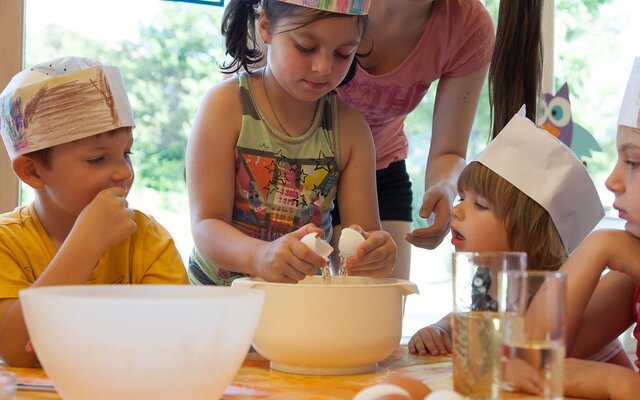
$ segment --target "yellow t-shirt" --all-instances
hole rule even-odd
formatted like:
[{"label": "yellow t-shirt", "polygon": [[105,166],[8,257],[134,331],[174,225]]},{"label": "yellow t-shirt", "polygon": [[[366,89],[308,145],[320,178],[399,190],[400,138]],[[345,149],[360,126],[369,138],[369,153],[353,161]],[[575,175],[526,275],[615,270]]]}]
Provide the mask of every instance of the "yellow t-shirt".
[{"label": "yellow t-shirt", "polygon": [[[158,223],[153,218],[135,210],[133,219],[137,226],[136,230],[129,238],[110,248],[104,253],[86,283],[91,284],[128,284],[167,283],[184,284],[188,283],[184,266],[170,234]],[[35,210],[35,205],[18,207],[14,211],[0,215],[0,299],[17,298],[19,290],[31,286],[47,267],[57,251],[41,223]]]}]

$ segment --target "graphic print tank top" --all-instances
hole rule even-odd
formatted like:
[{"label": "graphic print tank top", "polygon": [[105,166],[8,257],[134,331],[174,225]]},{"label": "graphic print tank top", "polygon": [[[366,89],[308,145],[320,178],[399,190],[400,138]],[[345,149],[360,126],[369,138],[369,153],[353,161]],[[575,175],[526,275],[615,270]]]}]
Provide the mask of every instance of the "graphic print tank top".
[{"label": "graphic print tank top", "polygon": [[[249,236],[267,241],[272,241],[309,223],[313,223],[324,230],[325,240],[330,240],[332,230],[330,213],[336,193],[340,174],[339,163],[339,136],[337,120],[337,102],[335,94],[330,93],[319,100],[312,124],[302,136],[293,138],[281,132],[269,123],[257,105],[252,93],[252,77],[245,73],[239,76],[240,94],[243,109],[242,124],[235,150],[235,170],[236,174],[232,225]],[[194,283],[227,285],[240,274],[223,270],[209,263],[194,249],[189,264],[189,278]]]}]

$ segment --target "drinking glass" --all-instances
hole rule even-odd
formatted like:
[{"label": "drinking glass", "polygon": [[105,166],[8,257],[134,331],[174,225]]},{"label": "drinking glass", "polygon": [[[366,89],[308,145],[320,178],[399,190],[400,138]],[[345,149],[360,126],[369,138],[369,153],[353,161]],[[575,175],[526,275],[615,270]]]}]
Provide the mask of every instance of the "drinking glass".
[{"label": "drinking glass", "polygon": [[564,366],[565,352],[565,313],[566,275],[560,272],[538,271],[516,272],[512,271],[501,274],[499,296],[500,311],[507,316],[503,320],[503,386],[505,390],[527,392],[548,400],[563,399]]},{"label": "drinking glass", "polygon": [[0,400],[15,400],[16,384],[16,376],[13,372],[5,370],[0,370]]},{"label": "drinking glass", "polygon": [[453,294],[454,299],[452,321],[453,356],[453,372],[454,390],[472,399],[501,399],[501,373],[500,354],[501,348],[500,315],[498,311],[498,276],[501,271],[524,271],[526,267],[526,252],[484,252],[478,253],[456,252],[452,254]]}]

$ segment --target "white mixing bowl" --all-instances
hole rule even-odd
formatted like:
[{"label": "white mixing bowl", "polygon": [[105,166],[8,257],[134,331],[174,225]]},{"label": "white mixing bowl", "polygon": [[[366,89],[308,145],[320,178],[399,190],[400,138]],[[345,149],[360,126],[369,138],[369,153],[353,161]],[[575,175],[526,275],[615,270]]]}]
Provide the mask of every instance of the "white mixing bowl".
[{"label": "white mixing bowl", "polygon": [[331,277],[331,284],[323,284],[321,276],[308,276],[297,284],[268,283],[258,278],[241,278],[232,282],[234,287],[253,287],[263,290],[266,294],[264,309],[253,343],[256,351],[269,360],[272,368],[286,372],[315,375],[345,375],[369,372],[376,368],[377,362],[389,356],[398,345],[401,337],[404,295],[418,292],[417,285],[408,281],[393,279],[375,279],[359,277]]},{"label": "white mixing bowl", "polygon": [[61,397],[67,400],[113,400],[118,399],[137,400],[216,399],[221,397],[228,384],[232,381],[248,350],[258,322],[265,294],[258,290],[206,286],[198,287],[184,285],[82,285],[32,288],[20,291],[20,299],[32,343],[43,367],[53,382]]}]

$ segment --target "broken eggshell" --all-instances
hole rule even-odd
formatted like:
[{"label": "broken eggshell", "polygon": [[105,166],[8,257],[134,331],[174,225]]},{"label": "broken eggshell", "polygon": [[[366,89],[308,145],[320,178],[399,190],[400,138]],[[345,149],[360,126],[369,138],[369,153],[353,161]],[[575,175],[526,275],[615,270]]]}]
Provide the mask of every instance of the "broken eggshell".
[{"label": "broken eggshell", "polygon": [[304,236],[301,240],[302,243],[318,254],[326,260],[333,251],[333,249],[330,244],[321,238],[317,236],[319,234],[313,232]]},{"label": "broken eggshell", "polygon": [[339,243],[339,248],[340,256],[346,258],[355,255],[358,247],[361,244],[365,241],[364,237],[357,231],[351,228],[344,228],[341,232]]}]

